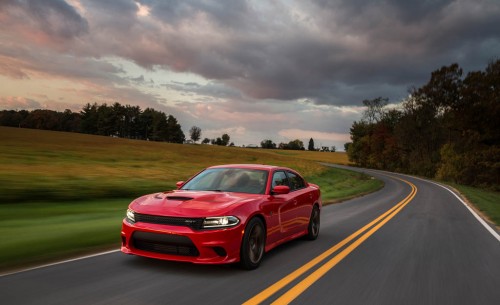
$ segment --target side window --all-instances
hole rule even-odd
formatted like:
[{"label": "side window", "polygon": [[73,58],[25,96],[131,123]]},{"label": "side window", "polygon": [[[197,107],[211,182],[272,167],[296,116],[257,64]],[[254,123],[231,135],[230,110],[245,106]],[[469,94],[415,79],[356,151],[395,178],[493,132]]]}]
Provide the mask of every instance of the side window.
[{"label": "side window", "polygon": [[306,187],[305,182],[300,176],[291,172],[287,172],[289,178],[290,184],[291,191],[301,189]]},{"label": "side window", "polygon": [[289,184],[287,176],[284,171],[278,171],[273,174],[272,184],[272,188],[273,188],[278,185],[284,185],[289,186]]}]

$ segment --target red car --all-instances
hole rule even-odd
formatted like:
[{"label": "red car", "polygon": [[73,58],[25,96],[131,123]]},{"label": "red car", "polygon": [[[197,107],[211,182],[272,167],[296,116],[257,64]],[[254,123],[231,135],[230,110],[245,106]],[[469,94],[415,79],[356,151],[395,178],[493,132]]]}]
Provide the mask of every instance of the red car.
[{"label": "red car", "polygon": [[308,182],[297,172],[288,168],[264,165],[222,165],[207,168],[185,182],[177,182],[178,190],[142,196],[131,203],[122,224],[121,236],[122,240],[121,252],[160,259],[206,264],[214,264],[240,262],[245,269],[253,269],[258,267],[263,257],[264,253],[283,243],[302,236],[314,241],[318,236],[320,227],[320,212],[322,205],[320,190],[317,185]]}]

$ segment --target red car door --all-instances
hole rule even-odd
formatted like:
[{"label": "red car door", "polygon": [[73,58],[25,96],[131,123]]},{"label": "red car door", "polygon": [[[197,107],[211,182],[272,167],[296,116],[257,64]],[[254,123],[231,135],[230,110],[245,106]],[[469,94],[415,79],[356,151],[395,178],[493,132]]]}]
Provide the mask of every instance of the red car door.
[{"label": "red car door", "polygon": [[294,231],[302,231],[307,228],[312,210],[313,196],[305,181],[301,176],[296,173],[287,170],[287,173],[289,183],[293,197],[294,207],[292,216],[294,220]]},{"label": "red car door", "polygon": [[280,231],[279,238],[284,238],[295,233],[298,233],[301,229],[303,220],[301,216],[303,203],[304,199],[302,198],[303,192],[299,190],[293,190],[290,181],[289,174],[284,171],[280,170],[273,173],[272,188],[277,185],[285,185],[290,187],[290,193],[284,194],[274,195],[275,199],[275,202],[279,202],[277,214],[278,215]]}]

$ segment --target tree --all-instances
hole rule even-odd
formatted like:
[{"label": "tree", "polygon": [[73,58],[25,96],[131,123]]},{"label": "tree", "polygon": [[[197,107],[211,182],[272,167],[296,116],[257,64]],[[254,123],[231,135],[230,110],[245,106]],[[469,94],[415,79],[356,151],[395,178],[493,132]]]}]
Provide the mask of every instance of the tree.
[{"label": "tree", "polygon": [[352,144],[352,142],[347,142],[349,143],[345,143],[344,146],[344,151],[347,153],[349,149],[349,148]]},{"label": "tree", "polygon": [[497,123],[500,116],[500,60],[496,60],[488,65],[485,71],[470,71],[465,78],[462,77],[463,71],[457,64],[442,67],[432,73],[429,82],[421,87],[412,89],[409,96],[401,104],[399,109],[386,110],[387,99],[378,98],[362,102],[367,108],[360,122],[354,122],[350,130],[352,143],[346,143],[345,147],[350,160],[363,167],[377,168],[448,180],[467,185],[486,186],[496,190],[500,189],[500,124]]},{"label": "tree", "polygon": [[332,146],[331,148],[331,152],[336,152],[336,146]]},{"label": "tree", "polygon": [[105,103],[100,105],[87,103],[79,113],[74,113],[67,109],[63,112],[59,112],[51,110],[41,109],[30,111],[23,110],[19,111],[0,111],[0,125],[61,131],[78,132],[109,136],[117,136],[126,138],[141,139],[159,141],[167,141],[177,143],[184,143],[185,136],[180,125],[175,117],[153,109],[149,107],[142,112],[139,106],[122,105],[116,102],[109,106]]},{"label": "tree", "polygon": [[73,113],[71,110],[67,109],[60,115],[59,121],[60,119],[60,123],[59,123],[61,132],[62,131],[71,132],[80,132],[81,121],[81,117],[79,113]]},{"label": "tree", "polygon": [[364,100],[363,103],[364,106],[368,108],[363,112],[363,119],[367,120],[370,124],[379,122],[383,117],[384,115],[384,108],[387,104],[388,102],[388,98],[385,98],[380,97],[370,100]]},{"label": "tree", "polygon": [[126,105],[123,110],[124,119],[123,124],[123,137],[137,139],[141,139],[139,130],[141,110],[139,106],[134,106]]},{"label": "tree", "polygon": [[192,126],[189,132],[190,134],[190,138],[195,142],[197,142],[201,137],[201,128],[200,128],[196,126]]},{"label": "tree", "polygon": [[202,142],[202,144],[209,144],[210,143],[210,139],[208,138],[204,138]]},{"label": "tree", "polygon": [[173,143],[184,143],[185,139],[185,136],[181,128],[181,126],[178,122],[176,118],[171,115],[168,115],[167,120],[167,141]]},{"label": "tree", "polygon": [[308,150],[311,151],[315,150],[315,147],[313,138],[310,138],[308,146]]},{"label": "tree", "polygon": [[350,135],[352,142],[349,146],[347,151],[349,160],[361,166],[365,167],[367,166],[369,141],[368,140],[369,135],[368,128],[368,123],[362,120],[360,121],[355,121],[350,129]]},{"label": "tree", "polygon": [[268,139],[262,140],[260,144],[262,148],[269,149],[275,149],[276,147],[276,142],[275,144],[272,140]]},{"label": "tree", "polygon": [[81,112],[80,113],[82,122],[81,124],[81,128],[83,133],[92,134],[97,134],[98,110],[97,112],[98,105],[95,103],[93,104],[87,103],[83,108]]},{"label": "tree", "polygon": [[286,148],[283,149],[296,150],[305,150],[304,147],[304,145],[302,141],[298,139],[291,141],[287,144],[286,143]]},{"label": "tree", "polygon": [[222,146],[226,146],[228,145],[230,140],[230,136],[227,134],[223,134],[222,136],[222,140],[221,144]]},{"label": "tree", "polygon": [[167,119],[166,115],[162,112],[157,111],[151,108],[146,108],[140,116],[141,134],[145,139],[155,141],[167,141]]},{"label": "tree", "polygon": [[2,126],[19,127],[19,128],[24,127],[23,123],[28,116],[30,112],[25,110],[16,111],[14,110],[2,110],[4,111],[0,111],[0,125]]}]

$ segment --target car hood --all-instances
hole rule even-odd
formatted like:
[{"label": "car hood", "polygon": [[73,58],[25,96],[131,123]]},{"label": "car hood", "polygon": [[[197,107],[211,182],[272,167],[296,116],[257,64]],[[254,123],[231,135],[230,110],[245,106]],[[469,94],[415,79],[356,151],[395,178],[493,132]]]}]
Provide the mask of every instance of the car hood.
[{"label": "car hood", "polygon": [[218,216],[226,215],[230,211],[238,205],[252,201],[258,200],[261,195],[237,193],[231,193],[207,191],[181,191],[177,190],[175,191],[146,195],[135,200],[130,204],[130,208],[138,213],[145,214],[165,216],[199,217]]}]

